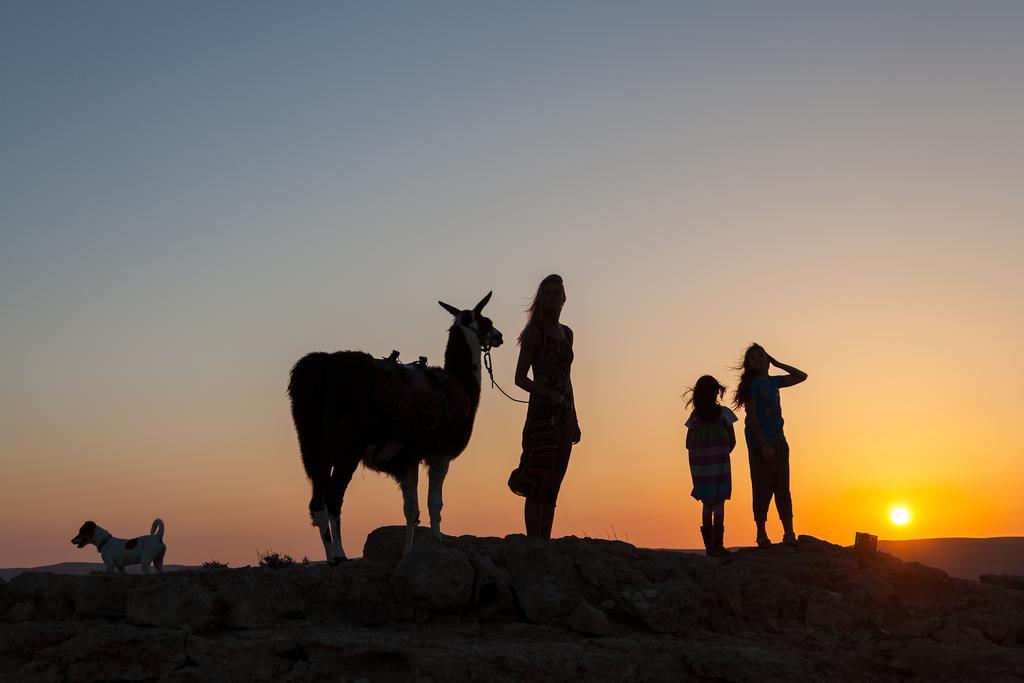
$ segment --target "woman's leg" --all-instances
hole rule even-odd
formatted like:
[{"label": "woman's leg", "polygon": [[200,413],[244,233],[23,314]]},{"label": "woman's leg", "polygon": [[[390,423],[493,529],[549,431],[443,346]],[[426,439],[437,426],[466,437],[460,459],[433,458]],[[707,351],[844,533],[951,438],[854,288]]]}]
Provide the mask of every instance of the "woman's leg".
[{"label": "woman's leg", "polygon": [[766,531],[766,522],[773,491],[774,469],[772,461],[765,459],[759,443],[755,440],[748,439],[747,444],[752,490],[752,503],[754,519],[757,527],[757,545],[771,544]]},{"label": "woman's leg", "polygon": [[533,538],[543,538],[544,518],[544,504],[527,498],[525,501],[524,512],[526,531],[527,536]]},{"label": "woman's leg", "polygon": [[550,540],[551,538],[555,509],[555,505],[544,505],[542,513],[542,522],[541,537],[546,540]]},{"label": "woman's leg", "polygon": [[784,529],[784,541],[795,541],[795,536],[793,528],[793,518],[792,499],[790,489],[789,454],[788,442],[783,440],[774,444],[776,454],[775,458],[774,479],[773,485],[777,510]]}]

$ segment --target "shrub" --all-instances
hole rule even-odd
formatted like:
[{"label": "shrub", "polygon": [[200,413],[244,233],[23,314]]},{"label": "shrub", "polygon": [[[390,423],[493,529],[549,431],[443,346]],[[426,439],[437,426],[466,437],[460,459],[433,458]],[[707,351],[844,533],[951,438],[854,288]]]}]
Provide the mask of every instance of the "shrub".
[{"label": "shrub", "polygon": [[291,567],[296,564],[294,558],[286,554],[281,554],[275,551],[268,550],[263,553],[256,552],[259,562],[259,566],[272,569],[278,569]]},{"label": "shrub", "polygon": [[203,563],[202,566],[203,569],[225,569],[229,567],[228,563],[223,563],[216,560],[210,560]]}]

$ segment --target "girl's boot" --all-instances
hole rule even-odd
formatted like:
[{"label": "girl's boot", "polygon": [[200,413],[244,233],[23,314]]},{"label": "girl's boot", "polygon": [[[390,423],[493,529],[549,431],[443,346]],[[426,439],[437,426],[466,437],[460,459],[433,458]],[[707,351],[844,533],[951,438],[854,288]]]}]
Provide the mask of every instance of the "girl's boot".
[{"label": "girl's boot", "polygon": [[724,524],[713,527],[714,535],[715,553],[719,556],[728,556],[733,553],[724,548]]},{"label": "girl's boot", "polygon": [[714,539],[714,531],[712,527],[708,526],[701,526],[700,529],[703,542],[705,547],[706,555],[710,557],[713,557],[717,555],[717,548]]}]

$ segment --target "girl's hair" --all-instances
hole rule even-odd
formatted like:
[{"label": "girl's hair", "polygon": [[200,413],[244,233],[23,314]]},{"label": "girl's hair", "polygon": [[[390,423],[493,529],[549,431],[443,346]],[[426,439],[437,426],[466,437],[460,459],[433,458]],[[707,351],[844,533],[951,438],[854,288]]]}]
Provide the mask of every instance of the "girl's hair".
[{"label": "girl's hair", "polygon": [[722,385],[713,377],[709,375],[704,375],[698,379],[694,386],[686,392],[690,396],[686,403],[686,407],[693,406],[698,416],[704,421],[713,422],[718,419],[721,414],[721,406],[718,401],[725,396],[726,387]]},{"label": "girl's hair", "polygon": [[526,324],[518,337],[518,342],[521,346],[524,339],[527,335],[537,324],[537,314],[539,307],[539,302],[543,288],[546,284],[553,283],[563,285],[563,280],[561,276],[557,274],[550,274],[543,279],[538,286],[536,293],[526,311],[527,315],[527,320]]},{"label": "girl's hair", "polygon": [[732,370],[741,372],[739,381],[733,397],[733,405],[738,408],[744,407],[748,397],[750,383],[753,378],[750,370],[748,366],[748,359],[751,352],[756,349],[764,349],[758,343],[752,343],[745,351],[741,360]]}]

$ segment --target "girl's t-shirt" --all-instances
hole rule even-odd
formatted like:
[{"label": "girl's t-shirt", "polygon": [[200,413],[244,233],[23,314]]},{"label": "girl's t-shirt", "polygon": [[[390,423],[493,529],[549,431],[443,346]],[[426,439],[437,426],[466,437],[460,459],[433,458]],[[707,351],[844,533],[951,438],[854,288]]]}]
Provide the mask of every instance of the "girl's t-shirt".
[{"label": "girl's t-shirt", "polygon": [[[779,386],[780,377],[758,377],[750,382],[749,397],[756,401],[756,417],[766,439],[770,442],[780,441],[785,438],[783,428],[784,420],[782,415]],[[745,429],[745,434],[748,439],[755,438],[748,425]]]},{"label": "girl's t-shirt", "polygon": [[[732,410],[724,406],[720,406],[720,417],[711,424],[716,424],[721,421],[726,425],[730,425],[738,421],[738,418]],[[705,422],[694,410],[690,415],[685,424],[687,428],[692,429],[709,423]]]}]

